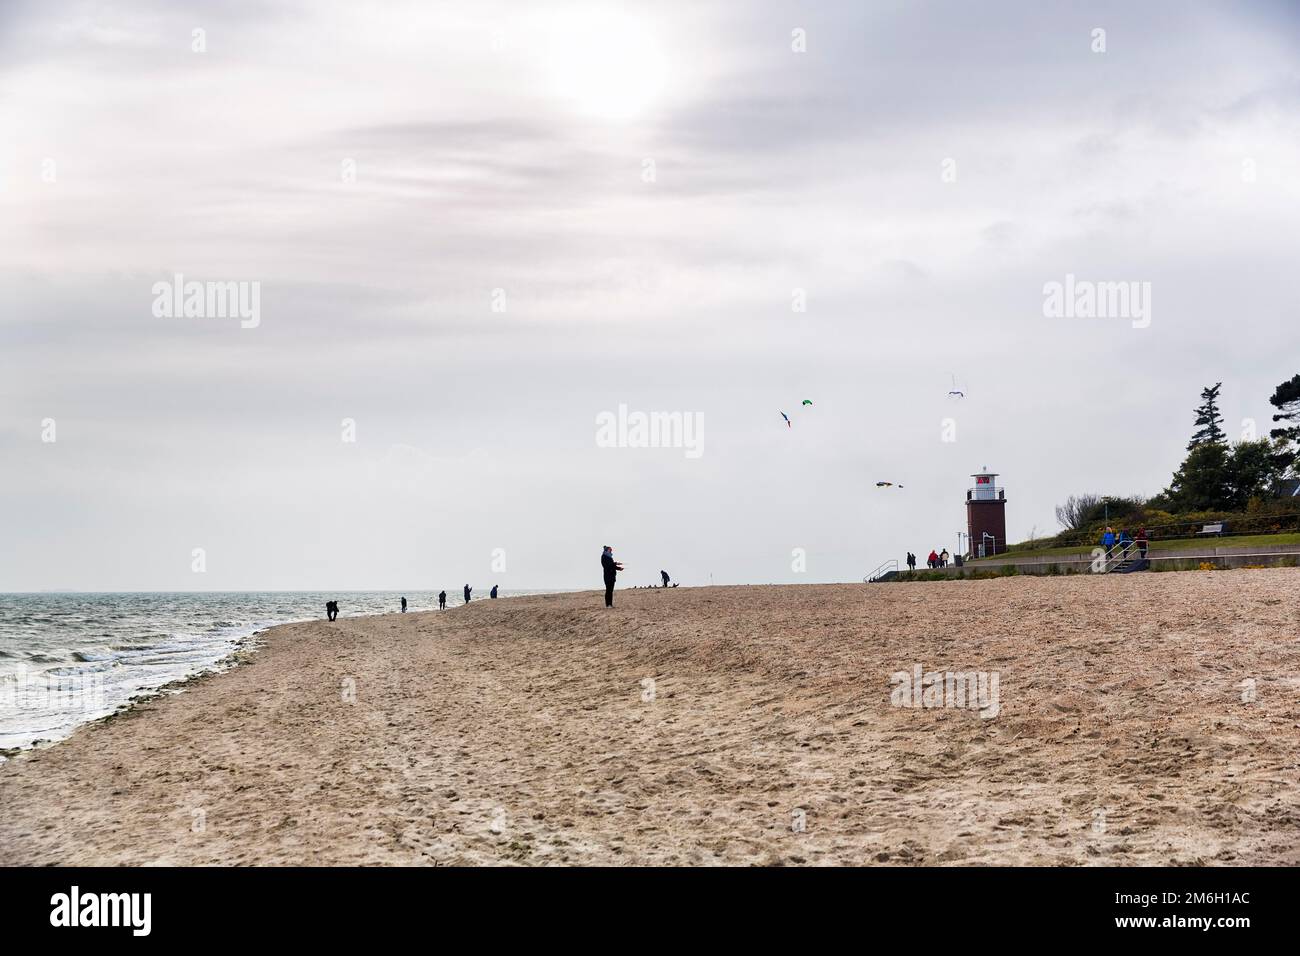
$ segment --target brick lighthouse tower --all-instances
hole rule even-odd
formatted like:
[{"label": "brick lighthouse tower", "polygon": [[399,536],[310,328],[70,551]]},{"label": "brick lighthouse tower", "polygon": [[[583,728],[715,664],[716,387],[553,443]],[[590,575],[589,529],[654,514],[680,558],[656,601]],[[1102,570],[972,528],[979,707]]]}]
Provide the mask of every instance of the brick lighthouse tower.
[{"label": "brick lighthouse tower", "polygon": [[990,556],[1007,551],[1005,523],[1005,491],[996,486],[997,473],[989,473],[986,468],[972,476],[975,480],[974,487],[967,491],[968,548],[972,557]]}]

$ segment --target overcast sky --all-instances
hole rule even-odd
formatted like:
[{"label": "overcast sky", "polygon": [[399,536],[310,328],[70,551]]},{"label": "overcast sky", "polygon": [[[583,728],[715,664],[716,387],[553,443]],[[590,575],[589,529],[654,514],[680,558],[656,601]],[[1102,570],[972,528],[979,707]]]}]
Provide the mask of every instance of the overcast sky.
[{"label": "overcast sky", "polygon": [[[1003,476],[1011,538],[1057,531],[1052,508],[1070,493],[1157,493],[1181,460],[1200,387],[1221,380],[1229,434],[1251,417],[1267,432],[1272,387],[1299,371],[1300,15],[1288,3],[792,2],[516,3],[8,2],[0,19],[0,590],[411,588],[599,586],[599,546],[614,544],[629,584],[650,583],[662,567],[684,584],[857,580],[885,559],[957,545],[971,473],[986,465]],[[1089,281],[1150,283],[1150,320],[1044,316],[1044,285],[1070,275]],[[260,283],[260,319],[156,316],[154,284],[179,274],[196,281]],[[597,416],[628,411],[683,413],[703,423],[699,450],[598,445]]]}]

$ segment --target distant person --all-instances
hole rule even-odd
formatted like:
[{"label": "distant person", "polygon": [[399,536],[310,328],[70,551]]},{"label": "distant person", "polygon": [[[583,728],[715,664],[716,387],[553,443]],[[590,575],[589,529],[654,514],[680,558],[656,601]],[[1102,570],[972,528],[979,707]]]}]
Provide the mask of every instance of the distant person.
[{"label": "distant person", "polygon": [[932,569],[937,567],[938,559],[938,554],[932,549],[928,557],[927,562],[928,567]]},{"label": "distant person", "polygon": [[497,599],[498,595],[498,586],[494,584],[490,591],[490,599]]},{"label": "distant person", "polygon": [[446,606],[447,594],[445,590],[441,590],[438,596],[439,606],[439,610],[445,610]]},{"label": "distant person", "polygon": [[667,588],[669,585],[670,578],[668,574],[665,570],[661,570],[660,574],[662,579],[663,587]]},{"label": "distant person", "polygon": [[909,569],[909,571],[914,572],[916,567],[916,557],[911,551],[907,552],[906,563]]},{"label": "distant person", "polygon": [[939,554],[939,566],[942,568],[946,568],[948,564],[950,555],[946,548]]},{"label": "distant person", "polygon": [[1141,558],[1145,560],[1147,555],[1148,545],[1148,535],[1144,526],[1138,530],[1135,541],[1139,549]]},{"label": "distant person", "polygon": [[1102,545],[1108,557],[1113,548],[1116,540],[1115,535],[1111,527],[1107,526],[1102,537]]},{"label": "distant person", "polygon": [[401,612],[406,614],[408,604],[407,599],[403,596],[401,599]]},{"label": "distant person", "polygon": [[617,572],[623,570],[623,566],[614,560],[612,547],[604,546],[601,557],[601,561],[605,588],[605,607],[613,607],[613,595]]},{"label": "distant person", "polygon": [[467,583],[464,587],[463,592],[464,603],[467,604],[471,601],[472,588]]},{"label": "distant person", "polygon": [[327,612],[327,617],[329,621],[335,621],[339,612],[338,603],[335,599],[327,602],[326,606]]},{"label": "distant person", "polygon": [[1132,545],[1132,539],[1127,529],[1121,529],[1118,539],[1118,544],[1121,550],[1121,553],[1127,553],[1128,548]]}]

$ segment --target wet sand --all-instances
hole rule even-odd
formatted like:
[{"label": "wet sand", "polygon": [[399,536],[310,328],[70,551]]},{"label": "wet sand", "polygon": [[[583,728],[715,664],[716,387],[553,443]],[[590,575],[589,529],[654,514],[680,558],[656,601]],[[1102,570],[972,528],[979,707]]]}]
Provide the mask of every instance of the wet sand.
[{"label": "wet sand", "polygon": [[[874,585],[778,586],[622,591],[610,612],[598,592],[479,601],[451,611],[312,622],[273,629],[246,662],[0,766],[0,864],[1300,864],[1300,570],[1271,569]],[[998,676],[998,710],[891,705],[891,673],[980,670]]]}]

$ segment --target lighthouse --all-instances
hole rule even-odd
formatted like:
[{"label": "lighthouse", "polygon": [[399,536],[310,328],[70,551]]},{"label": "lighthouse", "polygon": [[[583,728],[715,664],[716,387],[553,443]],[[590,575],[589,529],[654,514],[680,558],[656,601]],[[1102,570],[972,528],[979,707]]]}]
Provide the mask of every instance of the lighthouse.
[{"label": "lighthouse", "polygon": [[982,471],[973,475],[975,485],[967,491],[967,502],[968,545],[971,557],[983,557],[1005,552],[1007,547],[1005,516],[1005,491],[997,486],[996,479],[999,475],[989,472],[986,466]]}]

